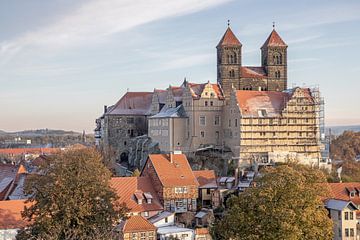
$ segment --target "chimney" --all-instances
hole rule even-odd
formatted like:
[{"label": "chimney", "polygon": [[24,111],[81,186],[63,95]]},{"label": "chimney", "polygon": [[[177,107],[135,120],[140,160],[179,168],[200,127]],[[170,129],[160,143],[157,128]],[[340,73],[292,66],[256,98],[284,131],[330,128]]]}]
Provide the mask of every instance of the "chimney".
[{"label": "chimney", "polygon": [[108,112],[107,111],[107,105],[104,105],[104,113]]},{"label": "chimney", "polygon": [[235,170],[235,187],[237,187],[239,183],[239,170],[238,166]]},{"label": "chimney", "polygon": [[169,154],[170,163],[173,163],[173,153],[171,151]]}]

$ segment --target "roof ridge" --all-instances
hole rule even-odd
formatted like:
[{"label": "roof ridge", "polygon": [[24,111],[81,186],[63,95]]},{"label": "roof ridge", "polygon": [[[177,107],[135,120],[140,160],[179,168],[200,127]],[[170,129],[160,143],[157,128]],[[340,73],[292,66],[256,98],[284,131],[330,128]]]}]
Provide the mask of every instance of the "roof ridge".
[{"label": "roof ridge", "polygon": [[224,46],[242,46],[241,42],[238,39],[233,32],[230,27],[228,27],[220,41],[217,46],[217,47]]}]

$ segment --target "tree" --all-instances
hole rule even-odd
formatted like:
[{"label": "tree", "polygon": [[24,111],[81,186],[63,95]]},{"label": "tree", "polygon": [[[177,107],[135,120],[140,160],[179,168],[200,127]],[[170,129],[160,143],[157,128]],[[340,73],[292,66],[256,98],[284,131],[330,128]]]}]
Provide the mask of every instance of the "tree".
[{"label": "tree", "polygon": [[61,153],[53,157],[51,162],[45,167],[43,175],[31,176],[26,187],[25,192],[32,196],[28,201],[32,203],[30,207],[25,209],[22,214],[24,218],[32,222],[26,229],[22,229],[18,234],[17,239],[65,239],[111,239],[111,234],[115,225],[124,215],[127,210],[125,206],[118,203],[118,197],[112,190],[109,185],[111,174],[102,162],[101,156],[95,149],[82,149],[78,150],[72,150]]},{"label": "tree", "polygon": [[227,209],[223,218],[216,221],[211,231],[215,239],[238,239],[247,240],[260,239],[264,240],[277,239],[297,240],[300,239],[308,240],[317,239],[332,239],[332,222],[320,198],[326,196],[327,192],[323,185],[318,183],[327,181],[321,171],[298,165],[284,165],[273,168],[266,169],[256,181],[256,187],[248,189],[237,197],[230,198],[228,204],[230,209]]},{"label": "tree", "polygon": [[134,177],[138,177],[142,174],[141,173],[137,167],[133,172],[132,175]]}]

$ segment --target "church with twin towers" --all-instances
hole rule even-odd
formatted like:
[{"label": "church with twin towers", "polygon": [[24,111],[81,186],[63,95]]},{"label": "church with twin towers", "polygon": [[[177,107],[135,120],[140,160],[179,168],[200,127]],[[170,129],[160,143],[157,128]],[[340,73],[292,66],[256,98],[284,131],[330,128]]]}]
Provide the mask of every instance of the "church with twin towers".
[{"label": "church with twin towers", "polygon": [[242,44],[233,32],[228,23],[228,27],[225,33],[216,47],[217,49],[217,82],[221,85],[225,95],[229,96],[232,86],[238,90],[272,91],[282,91],[287,89],[287,45],[275,30],[275,26],[273,23],[273,29],[269,36],[261,47],[261,66],[242,66]]},{"label": "church with twin towers", "polygon": [[156,88],[148,92],[127,92],[113,105],[104,108],[104,113],[96,121],[95,137],[98,146],[114,151],[118,163],[130,168],[141,168],[148,154],[156,152],[167,153],[181,152],[191,157],[197,155],[203,151],[219,151],[228,153],[226,158],[236,159],[241,167],[251,164],[269,164],[290,159],[314,166],[329,166],[324,153],[323,102],[318,88],[295,87],[291,89],[287,89],[287,45],[276,31],[274,25],[270,34],[261,47],[261,66],[243,66],[242,61],[242,44],[229,25],[216,47],[217,55],[217,82],[190,82],[185,80],[179,85],[161,89]]}]

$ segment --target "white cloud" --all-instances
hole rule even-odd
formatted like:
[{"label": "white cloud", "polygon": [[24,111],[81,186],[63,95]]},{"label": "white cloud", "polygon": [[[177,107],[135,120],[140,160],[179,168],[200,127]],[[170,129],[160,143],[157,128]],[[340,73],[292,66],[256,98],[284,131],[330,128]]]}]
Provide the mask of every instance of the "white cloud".
[{"label": "white cloud", "polygon": [[[281,14],[278,19],[278,23],[276,28],[282,31],[290,31],[296,29],[306,29],[323,25],[333,24],[352,21],[360,20],[360,5],[358,2],[351,4],[347,3],[345,5],[343,1],[338,1],[337,4],[330,5],[326,6],[315,6],[310,10],[306,9],[300,10],[296,13],[292,12],[288,14]],[[243,35],[258,35],[268,33],[270,28],[270,24],[265,26],[262,21],[261,23],[252,23],[245,26],[240,32]],[[305,40],[312,40],[305,37],[304,41]]]},{"label": "white cloud", "polygon": [[[133,28],[133,27],[153,21],[165,18],[183,15],[199,11],[222,4],[232,0],[183,0],[179,1],[161,0],[106,0],[94,0],[83,5],[66,16],[64,16],[54,23],[48,25],[38,30],[29,32],[16,39],[0,43],[0,55],[15,53],[27,46],[53,47],[59,47],[77,45],[101,40],[110,35]],[[126,40],[131,41],[131,39]]]}]

